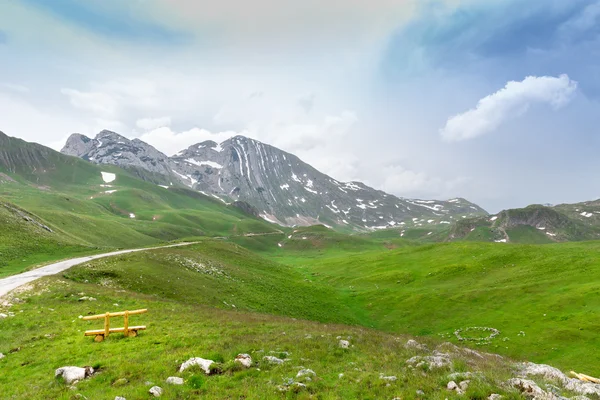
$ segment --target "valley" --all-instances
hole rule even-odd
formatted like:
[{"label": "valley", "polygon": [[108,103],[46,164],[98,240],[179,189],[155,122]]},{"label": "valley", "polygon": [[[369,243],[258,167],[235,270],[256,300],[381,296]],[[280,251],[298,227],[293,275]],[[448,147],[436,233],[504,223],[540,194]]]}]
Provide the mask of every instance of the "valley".
[{"label": "valley", "polygon": [[[269,222],[256,205],[242,200],[224,199],[181,182],[165,185],[160,171],[139,170],[89,162],[2,135],[4,143],[0,150],[0,255],[0,279],[62,259],[122,251],[114,256],[68,263],[54,274],[28,283],[0,297],[0,363],[0,385],[6,398],[46,398],[69,399],[74,396],[143,398],[153,384],[164,386],[165,398],[207,397],[288,398],[465,398],[487,398],[493,393],[516,399],[526,396],[518,386],[505,383],[521,374],[524,360],[589,373],[600,369],[600,360],[593,351],[598,346],[596,314],[600,311],[598,241],[585,241],[597,235],[596,202],[555,206],[535,206],[488,215],[462,215],[448,225],[428,220],[430,200],[421,200],[423,213],[401,226],[367,230],[336,225],[285,226]],[[148,307],[150,313],[140,317],[149,327],[136,338],[112,336],[99,346],[82,334],[92,326],[77,316]],[[180,374],[186,383],[180,387],[165,386],[164,379],[175,374],[178,365],[192,356],[215,360],[222,372],[214,376],[196,372]],[[94,366],[98,373],[73,387],[51,377],[53,369],[69,364]],[[565,398],[595,394],[572,383],[560,389]],[[248,354],[255,360],[252,369],[241,369],[230,361],[238,354]],[[470,381],[462,392],[445,388],[451,376]],[[546,376],[535,380],[546,391],[556,382]],[[307,368],[316,373],[310,381],[295,375]],[[275,366],[267,361],[271,355],[291,360]],[[35,356],[41,347],[50,355],[41,360]],[[348,349],[339,347],[340,340],[352,343]],[[149,248],[139,252],[124,250],[138,247]],[[409,360],[430,360],[416,366]],[[450,199],[449,204],[461,204],[462,200]]]}]

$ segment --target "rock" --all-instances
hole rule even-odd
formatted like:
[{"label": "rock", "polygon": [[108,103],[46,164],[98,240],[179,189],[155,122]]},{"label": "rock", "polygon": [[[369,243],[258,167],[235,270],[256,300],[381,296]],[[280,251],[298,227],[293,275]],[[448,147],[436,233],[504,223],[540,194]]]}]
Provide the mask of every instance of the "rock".
[{"label": "rock", "polygon": [[182,372],[189,368],[193,366],[198,366],[208,375],[212,374],[210,368],[213,363],[214,365],[214,361],[196,357],[190,359],[183,363],[180,367],[179,372]]},{"label": "rock", "polygon": [[449,355],[444,353],[434,352],[434,355],[430,356],[416,356],[406,361],[407,364],[418,367],[425,366],[433,369],[436,368],[441,368],[451,366],[452,362]]},{"label": "rock", "polygon": [[80,367],[68,366],[59,368],[55,372],[55,377],[62,377],[66,384],[71,384],[82,380],[93,375],[94,371],[93,367]]},{"label": "rock", "polygon": [[274,356],[267,356],[263,357],[263,360],[268,362],[272,364],[280,364],[284,363],[285,360],[283,360]]},{"label": "rock", "polygon": [[574,378],[570,378],[556,368],[542,364],[528,363],[521,364],[521,374],[525,376],[531,375],[544,377],[545,379],[554,381],[560,384],[565,389],[581,395],[593,395],[600,396],[600,384],[596,384],[589,382],[584,382]]},{"label": "rock", "polygon": [[126,398],[120,396],[116,396],[114,400],[126,400]]},{"label": "rock", "polygon": [[309,369],[301,369],[298,373],[296,377],[296,378],[300,378],[306,376],[310,377],[311,376],[316,376],[316,374],[313,370]]},{"label": "rock", "polygon": [[338,379],[340,379],[344,377],[344,375],[345,374],[341,373],[338,375]]},{"label": "rock", "polygon": [[184,380],[182,378],[178,377],[168,377],[166,381],[167,384],[178,385],[182,385],[184,384]]},{"label": "rock", "polygon": [[488,398],[488,400],[500,400],[504,397],[498,394],[491,394]]},{"label": "rock", "polygon": [[380,374],[380,379],[384,380],[388,382],[393,382],[397,381],[397,377],[395,376],[385,376],[382,374]]},{"label": "rock", "polygon": [[6,357],[5,356],[3,353],[0,353],[0,360]]},{"label": "rock", "polygon": [[340,348],[347,349],[351,346],[350,345],[349,341],[345,340],[339,340],[339,344],[338,344]]},{"label": "rock", "polygon": [[416,392],[415,392],[417,396],[423,396],[425,395],[424,391],[420,390],[416,390]]},{"label": "rock", "polygon": [[448,381],[447,388],[449,390],[455,390],[459,387],[458,386],[455,381],[450,381],[449,383]]},{"label": "rock", "polygon": [[80,301],[96,301],[97,299],[93,297],[85,296],[78,299]]},{"label": "rock", "polygon": [[153,395],[155,397],[159,397],[162,395],[163,391],[163,390],[161,387],[157,386],[153,386],[149,391],[149,393]]},{"label": "rock", "polygon": [[0,313],[0,319],[3,319],[8,317],[8,315],[4,313]]},{"label": "rock", "polygon": [[527,396],[530,397],[542,399],[550,399],[553,397],[547,397],[550,395],[544,391],[533,381],[525,379],[517,378],[513,378],[508,381],[509,385],[517,389]]},{"label": "rock", "polygon": [[466,391],[468,388],[470,381],[471,380],[466,380],[459,383],[459,386],[462,391]]},{"label": "rock", "polygon": [[246,368],[250,368],[252,365],[252,359],[250,355],[246,354],[238,354],[234,360],[235,362],[240,364]]},{"label": "rock", "polygon": [[409,339],[404,346],[405,348],[409,349],[413,349],[422,351],[426,351],[428,350],[427,346],[421,344],[416,341],[417,340]]}]

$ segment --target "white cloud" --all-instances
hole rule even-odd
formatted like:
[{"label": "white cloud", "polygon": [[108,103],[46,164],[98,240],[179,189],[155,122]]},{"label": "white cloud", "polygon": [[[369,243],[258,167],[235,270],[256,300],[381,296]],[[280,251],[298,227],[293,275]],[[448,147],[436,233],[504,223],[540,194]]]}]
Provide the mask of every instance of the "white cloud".
[{"label": "white cloud", "polygon": [[568,76],[563,74],[558,77],[544,76],[539,77],[533,76],[526,77],[523,81],[509,81],[504,88],[480,100],[475,108],[449,118],[444,128],[440,130],[441,137],[448,141],[458,141],[470,139],[494,131],[506,120],[517,117],[525,113],[531,105],[537,103],[548,104],[557,109],[567,104],[572,99],[577,88],[577,82],[571,80]]},{"label": "white cloud", "polygon": [[26,93],[31,92],[29,88],[23,85],[11,83],[0,83],[0,88],[4,88],[19,93]]},{"label": "white cloud", "polygon": [[110,118],[116,116],[119,104],[115,98],[109,94],[102,92],[85,92],[68,88],[61,89],[61,93],[67,96],[74,107],[83,110],[90,111],[97,115]]},{"label": "white cloud", "polygon": [[406,197],[429,197],[448,198],[458,196],[464,186],[471,178],[461,177],[450,179],[443,179],[439,177],[431,176],[424,172],[419,172],[408,169],[398,165],[388,165],[381,169],[381,174],[385,179],[376,186],[387,192]]},{"label": "white cloud", "polygon": [[146,118],[140,119],[136,121],[136,126],[140,128],[148,131],[163,127],[167,127],[171,125],[171,117],[167,117],[151,118]]}]

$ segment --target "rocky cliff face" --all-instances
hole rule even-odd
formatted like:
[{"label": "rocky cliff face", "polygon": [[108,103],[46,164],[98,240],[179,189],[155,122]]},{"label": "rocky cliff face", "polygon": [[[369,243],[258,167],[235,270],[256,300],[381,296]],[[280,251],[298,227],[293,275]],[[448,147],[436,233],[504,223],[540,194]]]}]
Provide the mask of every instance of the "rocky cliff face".
[{"label": "rocky cliff face", "polygon": [[150,146],[138,140],[131,141],[113,132],[103,131],[93,140],[81,135],[72,135],[62,153],[79,156],[92,162],[139,167],[175,178],[180,183],[226,202],[243,201],[257,208],[263,219],[284,225],[303,225],[322,224],[360,230],[370,230],[404,226],[408,227],[435,224],[450,224],[455,220],[465,217],[488,215],[483,209],[463,199],[444,201],[403,199],[369,187],[359,182],[340,182],[322,173],[293,155],[269,145],[241,136],[237,136],[219,144],[212,141],[206,141],[192,146],[169,158]]}]

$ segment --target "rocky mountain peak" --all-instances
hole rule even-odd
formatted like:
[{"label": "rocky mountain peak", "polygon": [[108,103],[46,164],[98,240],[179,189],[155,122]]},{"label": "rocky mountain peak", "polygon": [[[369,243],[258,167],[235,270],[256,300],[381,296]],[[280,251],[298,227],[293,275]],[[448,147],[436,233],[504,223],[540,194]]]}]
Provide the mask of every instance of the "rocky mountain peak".
[{"label": "rocky mountain peak", "polygon": [[257,209],[260,216],[267,220],[284,225],[303,225],[322,224],[357,230],[369,230],[399,227],[427,226],[433,224],[450,224],[454,220],[467,216],[488,215],[484,210],[463,199],[455,199],[447,201],[403,199],[372,188],[360,182],[340,182],[320,172],[294,155],[277,148],[243,136],[235,136],[219,144],[210,140],[195,144],[171,157],[167,156],[137,138],[131,141],[111,131],[102,131],[94,141],[86,142],[84,138],[72,136],[63,150],[66,154],[77,155],[93,162],[138,167],[167,176],[172,180],[228,203],[238,201],[247,203]]}]

